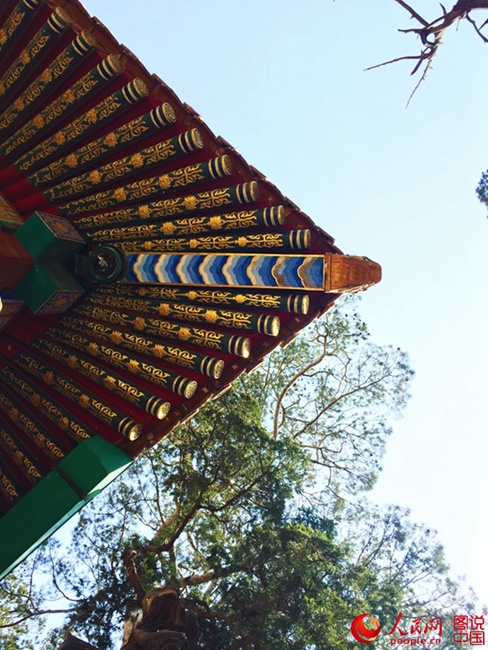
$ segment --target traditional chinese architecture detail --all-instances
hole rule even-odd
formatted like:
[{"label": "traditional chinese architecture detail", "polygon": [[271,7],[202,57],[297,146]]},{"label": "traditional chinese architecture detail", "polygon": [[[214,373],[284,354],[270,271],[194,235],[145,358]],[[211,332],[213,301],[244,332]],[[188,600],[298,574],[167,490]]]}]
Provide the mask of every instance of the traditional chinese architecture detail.
[{"label": "traditional chinese architecture detail", "polygon": [[[5,574],[56,527],[100,491],[140,453],[155,444],[195,412],[208,399],[218,396],[240,373],[252,370],[276,345],[290,341],[299,330],[330,307],[338,294],[366,288],[380,281],[380,266],[366,258],[343,255],[331,238],[221,138],[96,20],[89,16],[79,0],[2,0],[0,11],[0,451],[0,534],[2,541],[0,576]],[[183,631],[148,623],[163,601],[179,597],[167,592],[149,592],[145,622],[135,630],[127,648],[176,647],[184,641]]]}]

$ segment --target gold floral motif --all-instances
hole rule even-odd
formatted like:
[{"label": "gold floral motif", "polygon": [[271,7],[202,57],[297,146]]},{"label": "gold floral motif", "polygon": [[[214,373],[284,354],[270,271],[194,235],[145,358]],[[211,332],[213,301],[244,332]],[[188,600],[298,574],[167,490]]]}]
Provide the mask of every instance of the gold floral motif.
[{"label": "gold floral motif", "polygon": [[141,331],[145,329],[146,325],[146,323],[144,319],[139,317],[134,320],[134,328],[137,330]]},{"label": "gold floral motif", "polygon": [[31,58],[28,52],[29,51],[24,50],[20,53],[19,58],[19,60],[25,65],[30,62]]},{"label": "gold floral motif", "polygon": [[117,188],[114,193],[115,197],[118,201],[122,201],[126,200],[127,196],[127,194],[124,188]]},{"label": "gold floral motif", "polygon": [[96,109],[90,109],[86,114],[86,118],[88,121],[89,122],[93,124],[97,122],[98,121]]},{"label": "gold floral motif", "polygon": [[189,329],[184,327],[181,327],[178,331],[178,338],[182,340],[187,340],[191,337],[191,333]]},{"label": "gold floral motif", "polygon": [[0,45],[4,45],[7,40],[7,36],[5,31],[4,29],[0,29]]},{"label": "gold floral motif", "polygon": [[81,394],[78,399],[77,401],[80,407],[85,408],[90,404],[90,398],[85,394]]},{"label": "gold floral motif", "polygon": [[90,343],[88,347],[88,351],[90,354],[95,355],[97,354],[99,350],[99,346],[95,343]]},{"label": "gold floral motif", "polygon": [[70,368],[75,369],[77,366],[78,362],[77,357],[73,356],[75,355],[70,355],[67,360],[67,364]]},{"label": "gold floral motif", "polygon": [[37,408],[40,405],[41,401],[40,395],[36,393],[33,393],[31,396],[30,401],[33,406]]},{"label": "gold floral motif", "polygon": [[130,359],[127,365],[128,370],[131,372],[136,373],[139,369],[139,364],[136,360],[132,359]]},{"label": "gold floral motif", "polygon": [[112,148],[116,146],[117,144],[117,138],[116,133],[112,132],[105,136],[104,141],[108,146]]},{"label": "gold floral motif", "polygon": [[196,197],[194,196],[188,196],[184,197],[184,204],[186,209],[189,210],[193,210],[196,208],[197,202]]},{"label": "gold floral motif", "polygon": [[123,339],[123,337],[121,333],[119,332],[112,332],[112,334],[110,336],[111,341],[115,344],[120,344],[120,343]]},{"label": "gold floral motif", "polygon": [[169,175],[167,174],[166,174],[159,177],[159,186],[164,190],[168,189],[171,185],[171,180]]},{"label": "gold floral motif", "polygon": [[63,131],[59,131],[55,134],[54,139],[56,143],[56,144],[60,145],[64,144],[64,143],[66,139]]},{"label": "gold floral motif", "polygon": [[43,375],[43,380],[46,384],[50,385],[52,384],[54,380],[54,376],[52,371],[46,371]]},{"label": "gold floral motif", "polygon": [[169,305],[165,303],[161,303],[163,304],[160,304],[157,311],[162,316],[166,316],[171,313],[171,309]]},{"label": "gold floral motif", "polygon": [[213,230],[217,230],[221,229],[223,222],[222,218],[219,216],[215,216],[210,218],[209,223],[210,221],[210,226]]},{"label": "gold floral motif", "polygon": [[51,82],[53,75],[52,76],[52,71],[49,66],[42,72],[40,77],[43,82],[47,83]]},{"label": "gold floral motif", "polygon": [[71,88],[64,92],[63,97],[64,101],[68,104],[72,104],[75,100],[75,94]]},{"label": "gold floral motif", "polygon": [[44,125],[44,119],[42,114],[37,114],[33,119],[33,124],[38,128],[42,128]]},{"label": "gold floral motif", "polygon": [[111,376],[107,376],[104,380],[104,382],[103,382],[105,386],[108,390],[112,390],[114,387],[116,383],[116,382],[115,378]]},{"label": "gold floral motif", "polygon": [[89,175],[89,179],[91,183],[96,184],[100,183],[101,177],[99,172],[97,171],[99,170],[93,170]]},{"label": "gold floral motif", "polygon": [[149,217],[150,215],[150,211],[148,206],[147,205],[143,205],[138,208],[138,213],[140,217],[145,218]]},{"label": "gold floral motif", "polygon": [[9,417],[16,423],[19,418],[19,412],[17,408],[11,408],[8,412]]},{"label": "gold floral motif", "polygon": [[142,157],[140,153],[137,153],[132,156],[130,161],[133,167],[137,168],[141,167],[144,163],[143,157]]},{"label": "gold floral motif", "polygon": [[206,322],[212,323],[216,323],[219,318],[217,312],[213,310],[207,310],[205,313],[204,317]]},{"label": "gold floral motif", "polygon": [[67,165],[71,168],[75,168],[77,165],[77,159],[76,155],[72,154],[69,154],[66,159],[66,161]]}]

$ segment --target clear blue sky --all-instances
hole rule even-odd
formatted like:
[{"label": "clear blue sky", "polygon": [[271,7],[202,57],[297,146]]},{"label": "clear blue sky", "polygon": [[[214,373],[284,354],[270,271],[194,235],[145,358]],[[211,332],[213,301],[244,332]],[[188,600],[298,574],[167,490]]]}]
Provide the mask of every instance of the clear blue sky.
[{"label": "clear blue sky", "polygon": [[[487,49],[466,22],[448,34],[429,75],[407,110],[405,105],[414,84],[408,62],[365,73],[365,67],[402,54],[417,53],[418,41],[397,32],[397,28],[413,26],[405,12],[391,0],[368,2],[362,0],[202,0],[84,0],[88,11],[101,19],[119,39],[199,113],[214,132],[221,135],[318,223],[335,237],[337,245],[347,253],[364,254],[383,264],[383,282],[364,295],[362,312],[376,340],[406,349],[417,374],[413,387],[413,397],[402,420],[396,423],[373,499],[409,507],[413,518],[438,530],[454,574],[465,574],[484,602],[488,603],[487,502],[488,451],[487,372],[488,270],[486,209],[477,202],[474,191],[482,171],[488,167],[488,87],[486,80]],[[433,19],[440,6],[431,0],[411,0],[418,10]]]}]

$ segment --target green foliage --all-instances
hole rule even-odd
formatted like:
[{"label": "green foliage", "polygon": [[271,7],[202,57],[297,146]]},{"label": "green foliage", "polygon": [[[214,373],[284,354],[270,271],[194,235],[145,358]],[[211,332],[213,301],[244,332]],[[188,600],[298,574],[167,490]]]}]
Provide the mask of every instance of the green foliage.
[{"label": "green foliage", "polygon": [[43,648],[54,650],[66,629],[103,649],[120,646],[122,624],[137,611],[134,591],[121,560],[126,550],[135,550],[137,574],[147,590],[160,583],[176,586],[185,598],[190,619],[188,649],[345,650],[350,647],[349,622],[361,612],[375,612],[383,621],[393,620],[399,610],[418,613],[463,603],[457,585],[449,580],[441,549],[433,535],[409,521],[408,514],[395,507],[382,512],[360,501],[361,506],[345,506],[344,496],[357,494],[370,487],[375,479],[392,415],[398,415],[406,402],[411,374],[405,354],[394,348],[374,345],[356,310],[356,301],[347,301],[344,308],[330,313],[285,349],[274,353],[254,374],[241,378],[223,397],[204,406],[196,417],[139,459],[122,478],[80,513],[68,548],[49,542],[41,566],[51,575],[35,607],[41,612],[47,599],[61,599],[68,612],[62,627],[50,632]]},{"label": "green foliage", "polygon": [[482,173],[482,175],[476,190],[477,195],[479,200],[483,203],[488,204],[488,170]]}]

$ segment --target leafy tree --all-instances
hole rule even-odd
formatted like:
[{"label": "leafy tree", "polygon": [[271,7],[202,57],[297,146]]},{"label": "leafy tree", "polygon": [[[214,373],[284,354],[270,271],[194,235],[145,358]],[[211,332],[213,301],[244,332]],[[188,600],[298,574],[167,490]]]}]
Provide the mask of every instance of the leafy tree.
[{"label": "leafy tree", "polygon": [[[374,345],[350,300],[271,357],[254,373],[239,380],[224,396],[206,405],[191,422],[178,428],[156,448],[143,455],[123,477],[81,513],[67,549],[52,541],[44,548],[42,589],[29,615],[45,610],[49,600],[68,610],[64,625],[50,632],[45,650],[56,648],[67,630],[86,638],[98,648],[118,648],[123,624],[130,621],[147,591],[157,584],[169,585],[181,594],[187,614],[188,649],[231,649],[302,650],[316,648],[344,649],[352,645],[347,632],[352,618],[367,610],[393,621],[397,611],[426,612],[429,608],[465,604],[457,586],[449,580],[441,549],[430,534],[408,521],[407,513],[395,508],[382,512],[353,499],[374,483],[392,414],[398,414],[406,402],[411,374],[406,356],[398,349]],[[20,609],[8,620],[23,618]]]}]

